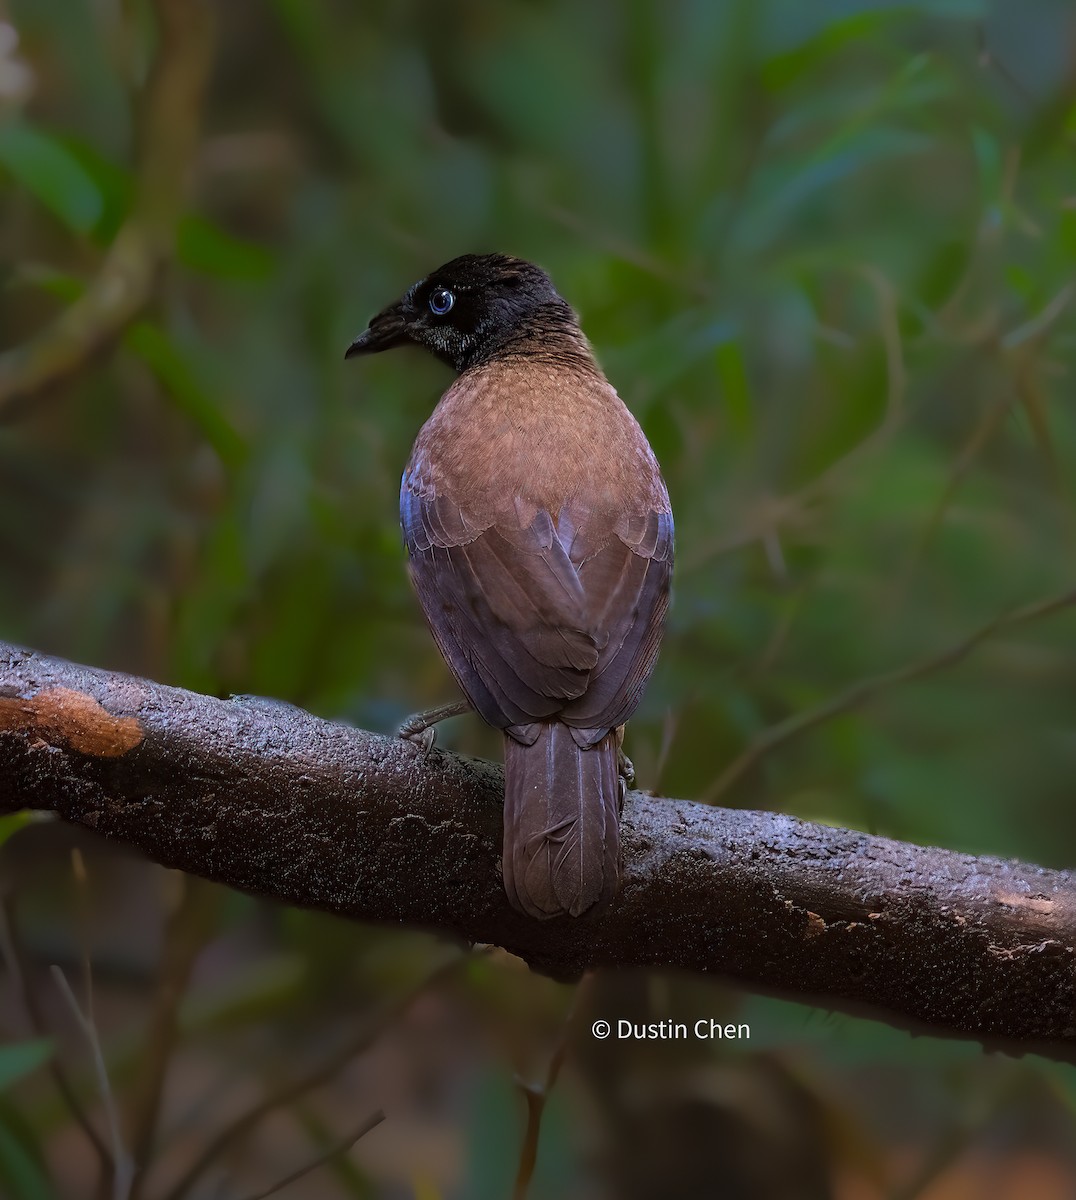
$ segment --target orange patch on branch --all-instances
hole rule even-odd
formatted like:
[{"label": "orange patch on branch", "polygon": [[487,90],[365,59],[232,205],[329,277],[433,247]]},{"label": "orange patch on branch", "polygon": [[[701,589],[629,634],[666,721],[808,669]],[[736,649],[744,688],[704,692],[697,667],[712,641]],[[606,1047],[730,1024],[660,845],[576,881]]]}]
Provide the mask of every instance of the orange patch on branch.
[{"label": "orange patch on branch", "polygon": [[38,741],[95,757],[114,758],[122,756],[140,744],[144,736],[140,722],[135,717],[115,717],[90,696],[75,690],[59,687],[43,691],[30,698],[0,698],[0,732],[13,732],[28,735]]},{"label": "orange patch on branch", "polygon": [[803,932],[804,938],[812,938],[820,935],[826,932],[827,928],[827,924],[823,917],[816,913],[808,910],[806,914],[807,922]]}]

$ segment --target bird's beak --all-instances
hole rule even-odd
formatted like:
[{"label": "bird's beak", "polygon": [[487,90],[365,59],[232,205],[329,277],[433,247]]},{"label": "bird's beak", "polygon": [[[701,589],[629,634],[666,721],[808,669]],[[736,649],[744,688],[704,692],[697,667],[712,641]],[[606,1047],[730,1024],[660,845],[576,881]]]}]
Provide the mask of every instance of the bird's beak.
[{"label": "bird's beak", "polygon": [[393,305],[372,318],[367,329],[352,342],[345,353],[345,358],[384,351],[403,344],[408,341],[406,316],[401,305]]}]

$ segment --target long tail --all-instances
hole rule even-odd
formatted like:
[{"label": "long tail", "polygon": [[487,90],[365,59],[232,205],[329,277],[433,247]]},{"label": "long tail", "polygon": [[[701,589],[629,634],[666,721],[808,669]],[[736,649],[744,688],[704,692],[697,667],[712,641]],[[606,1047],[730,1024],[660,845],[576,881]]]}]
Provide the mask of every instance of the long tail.
[{"label": "long tail", "polygon": [[619,835],[620,786],[617,763],[617,738],[613,732],[588,749],[579,748],[568,726],[556,721],[545,723],[533,745],[524,745],[505,735],[505,794],[502,868],[507,897],[517,910],[541,919],[563,914],[577,916],[614,895],[619,877],[620,840]]}]

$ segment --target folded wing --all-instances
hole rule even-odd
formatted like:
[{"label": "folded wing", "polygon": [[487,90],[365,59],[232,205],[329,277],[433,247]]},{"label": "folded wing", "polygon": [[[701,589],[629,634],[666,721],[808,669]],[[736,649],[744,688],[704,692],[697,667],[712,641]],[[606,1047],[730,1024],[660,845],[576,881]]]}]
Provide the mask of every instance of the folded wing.
[{"label": "folded wing", "polygon": [[401,492],[401,516],[414,584],[432,631],[459,684],[484,719],[527,744],[539,734],[535,723],[555,716],[569,726],[578,745],[591,745],[632,714],[654,664],[667,602],[672,560],[673,523],[663,485],[654,504],[626,511],[602,525],[579,499],[567,502],[556,515],[516,508],[489,512],[439,493],[418,459],[404,476]]}]

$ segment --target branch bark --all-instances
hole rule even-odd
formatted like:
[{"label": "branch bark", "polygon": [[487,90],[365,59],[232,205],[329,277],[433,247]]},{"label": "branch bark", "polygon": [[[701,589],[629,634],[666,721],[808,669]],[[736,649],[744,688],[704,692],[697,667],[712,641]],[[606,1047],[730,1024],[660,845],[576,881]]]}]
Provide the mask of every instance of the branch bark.
[{"label": "branch bark", "polygon": [[33,807],[136,847],[154,861],[254,893],[356,919],[436,929],[468,941],[500,944],[546,974],[569,980],[594,967],[657,966],[720,974],[767,992],[877,1017],[916,1031],[975,1038],[989,1048],[1076,1061],[1076,873],[907,844],[772,813],[731,810],[631,793],[624,808],[624,883],[614,903],[602,913],[575,920],[531,921],[508,907],[499,873],[501,771],[491,764],[437,751],[426,757],[412,744],[322,720],[284,703],[246,698],[215,699],[0,644],[0,812]]}]

